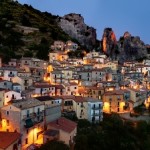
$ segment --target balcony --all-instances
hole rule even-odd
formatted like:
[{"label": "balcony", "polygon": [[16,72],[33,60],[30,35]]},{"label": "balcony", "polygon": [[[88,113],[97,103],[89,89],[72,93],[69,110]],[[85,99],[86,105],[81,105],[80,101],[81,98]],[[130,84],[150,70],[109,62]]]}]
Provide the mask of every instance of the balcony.
[{"label": "balcony", "polygon": [[93,106],[92,109],[95,110],[99,110],[103,108],[101,105],[99,106]]},{"label": "balcony", "polygon": [[23,117],[24,127],[26,128],[30,128],[39,123],[43,122],[44,114],[44,112],[39,112],[41,113],[32,113],[28,115],[26,115]]},{"label": "balcony", "polygon": [[44,111],[40,111],[42,112],[38,112],[37,111],[36,116],[44,116]]},{"label": "balcony", "polygon": [[100,111],[99,113],[93,113],[92,116],[101,116],[101,115]]}]

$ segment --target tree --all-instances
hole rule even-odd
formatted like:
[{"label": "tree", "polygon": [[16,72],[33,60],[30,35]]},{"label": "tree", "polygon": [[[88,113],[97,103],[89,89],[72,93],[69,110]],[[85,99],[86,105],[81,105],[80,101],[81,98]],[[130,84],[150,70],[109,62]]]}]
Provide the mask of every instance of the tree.
[{"label": "tree", "polygon": [[24,13],[21,18],[21,22],[23,26],[26,26],[31,27],[32,26],[30,20],[30,19],[27,12],[24,12]]},{"label": "tree", "polygon": [[46,144],[44,144],[39,148],[37,149],[40,150],[69,150],[69,146],[60,141],[51,141],[47,142]]},{"label": "tree", "polygon": [[31,51],[27,51],[24,53],[24,57],[33,57],[33,53]]},{"label": "tree", "polygon": [[37,51],[38,49],[38,51],[36,55],[39,59],[49,60],[48,59],[49,46],[48,45],[40,44],[38,47]]}]

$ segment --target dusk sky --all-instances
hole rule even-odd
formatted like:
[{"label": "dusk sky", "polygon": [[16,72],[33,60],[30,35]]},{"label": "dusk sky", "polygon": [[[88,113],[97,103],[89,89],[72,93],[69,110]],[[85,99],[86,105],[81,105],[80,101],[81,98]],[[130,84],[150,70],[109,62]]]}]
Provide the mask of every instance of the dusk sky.
[{"label": "dusk sky", "polygon": [[26,3],[32,5],[33,7],[42,11],[46,11],[51,13],[55,15],[58,15],[62,16],[69,13],[77,13],[81,14],[84,18],[87,25],[92,26],[97,30],[97,37],[99,40],[102,38],[102,34],[105,27],[111,27],[114,31],[117,37],[117,39],[124,34],[125,31],[129,31],[133,36],[140,36],[141,38],[145,43],[146,44],[150,44],[150,20],[149,22],[150,16],[150,0],[97,0],[18,0],[21,4]]}]

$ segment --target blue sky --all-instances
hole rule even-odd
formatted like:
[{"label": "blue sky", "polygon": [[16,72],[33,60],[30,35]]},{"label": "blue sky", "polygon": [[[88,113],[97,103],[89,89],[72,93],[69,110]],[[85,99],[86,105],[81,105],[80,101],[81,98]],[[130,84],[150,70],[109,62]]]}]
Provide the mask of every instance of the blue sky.
[{"label": "blue sky", "polygon": [[84,18],[85,19],[85,23],[89,25],[89,26],[93,26],[97,31],[97,37],[99,40],[102,38],[102,34],[105,27],[111,27],[114,31],[117,37],[117,39],[124,34],[125,31],[129,31],[133,36],[140,36],[141,40],[143,40],[146,44],[150,44],[150,0],[17,0],[22,4],[26,3],[31,5],[35,8],[40,10],[49,12],[53,14],[62,16],[69,13],[77,13],[81,14]]}]

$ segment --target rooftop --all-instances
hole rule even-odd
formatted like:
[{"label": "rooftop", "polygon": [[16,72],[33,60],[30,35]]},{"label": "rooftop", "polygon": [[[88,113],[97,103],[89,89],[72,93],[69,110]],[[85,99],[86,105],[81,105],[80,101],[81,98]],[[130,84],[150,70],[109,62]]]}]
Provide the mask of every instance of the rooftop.
[{"label": "rooftop", "polygon": [[36,99],[22,99],[20,100],[14,100],[12,101],[12,105],[22,110],[25,109],[31,108],[37,106],[43,105],[45,104]]},{"label": "rooftop", "polygon": [[46,131],[45,130],[44,135],[49,136],[55,136],[59,134],[59,131],[58,130],[54,130],[50,129]]},{"label": "rooftop", "polygon": [[54,97],[46,96],[39,96],[41,97],[36,97],[37,100],[42,101],[46,101],[55,100],[55,98]]},{"label": "rooftop", "polygon": [[21,137],[21,134],[20,134],[16,132],[0,132],[0,149],[6,149],[7,148],[18,139]]},{"label": "rooftop", "polygon": [[63,117],[59,118],[59,119],[54,121],[50,123],[49,122],[49,126],[50,126],[56,129],[65,131],[66,132],[70,133],[77,127],[77,123],[74,122]]}]

